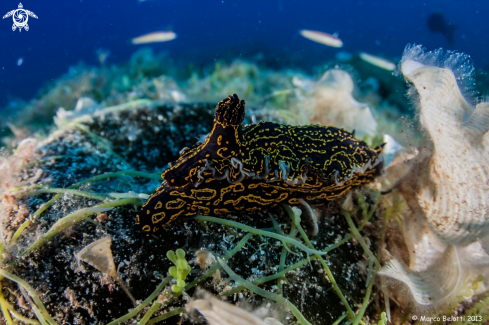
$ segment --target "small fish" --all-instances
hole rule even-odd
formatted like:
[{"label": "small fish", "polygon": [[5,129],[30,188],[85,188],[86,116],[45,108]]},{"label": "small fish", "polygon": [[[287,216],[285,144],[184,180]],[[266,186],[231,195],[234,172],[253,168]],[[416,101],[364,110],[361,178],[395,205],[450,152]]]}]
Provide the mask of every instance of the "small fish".
[{"label": "small fish", "polygon": [[383,58],[372,55],[362,52],[359,55],[361,59],[368,63],[369,63],[378,67],[386,70],[391,71],[395,70],[396,66],[396,64]]},{"label": "small fish", "polygon": [[110,50],[100,48],[95,51],[97,58],[99,62],[102,66],[105,65],[106,61],[110,54]]},{"label": "small fish", "polygon": [[177,34],[172,31],[157,31],[159,32],[154,32],[147,34],[134,38],[131,40],[132,44],[142,44],[158,42],[164,42],[174,40],[177,36]]},{"label": "small fish", "polygon": [[334,35],[329,34],[318,31],[308,30],[300,30],[300,34],[304,37],[315,42],[325,45],[333,47],[340,48],[343,46],[343,42],[337,37]]},{"label": "small fish", "polygon": [[450,46],[454,46],[454,30],[457,27],[446,22],[445,16],[442,13],[436,12],[431,14],[427,19],[427,25],[429,30],[434,33],[441,33],[446,37],[448,42]]}]

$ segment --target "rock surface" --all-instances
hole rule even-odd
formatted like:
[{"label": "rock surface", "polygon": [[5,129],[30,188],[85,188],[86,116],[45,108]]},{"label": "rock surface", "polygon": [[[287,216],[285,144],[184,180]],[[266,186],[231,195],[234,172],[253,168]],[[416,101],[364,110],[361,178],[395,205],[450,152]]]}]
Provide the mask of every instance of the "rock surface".
[{"label": "rock surface", "polygon": [[[183,248],[190,259],[197,250],[207,250],[217,257],[222,257],[235,247],[246,235],[246,231],[210,222],[201,223],[196,220],[184,220],[173,223],[160,234],[143,240],[134,223],[137,206],[125,205],[113,209],[97,219],[103,221],[102,225],[85,220],[66,229],[31,255],[21,257],[10,271],[29,282],[39,294],[50,315],[61,324],[105,324],[127,313],[133,306],[131,301],[113,279],[88,265],[76,260],[75,254],[96,240],[108,235],[112,237],[112,251],[119,274],[139,302],[147,298],[167,274],[168,269],[172,264],[166,257],[167,251]],[[42,180],[48,180],[51,189],[64,188],[104,173],[135,171],[161,173],[169,161],[175,160],[180,150],[195,143],[200,136],[209,132],[213,122],[214,104],[162,104],[152,103],[107,111],[77,124],[72,124],[52,134],[38,149],[41,155],[40,162],[33,167],[43,169]],[[150,193],[159,185],[156,174],[152,174],[152,179],[121,175],[82,184],[77,190],[105,195],[102,199],[66,192],[30,226],[14,244],[9,246],[7,263],[12,263],[20,253],[58,220],[82,208],[93,207],[102,202],[114,202],[114,197],[105,193],[125,193],[130,197],[138,197],[139,193]],[[288,253],[285,268],[303,260],[303,265],[287,273],[283,281],[284,297],[291,301],[312,324],[331,324],[347,310],[331,286],[320,263],[313,258],[309,263],[303,251],[291,246],[294,255]],[[278,273],[283,246],[277,239],[255,235],[226,263],[241,277],[251,281]],[[360,274],[358,264],[365,264],[363,248],[356,242],[347,241],[324,256],[341,290],[354,310],[364,297],[366,274]],[[319,212],[319,235],[310,238],[315,248],[321,250],[338,242],[350,234],[350,228],[334,202]],[[255,228],[275,231],[271,216],[277,221],[281,232],[286,236],[291,232],[291,220],[281,207],[270,210],[223,217]],[[219,295],[238,285],[223,273],[220,278],[216,275],[200,283],[200,287]],[[260,307],[270,301],[247,290],[227,297],[228,302]],[[19,194],[18,199],[28,207],[31,214],[55,195],[37,192],[38,195]],[[159,316],[178,307],[183,307],[193,293],[193,288],[181,296],[170,299],[152,317]],[[295,318],[275,302],[270,308],[280,315],[284,324],[294,323]],[[187,283],[203,273],[195,258]],[[260,286],[270,292],[280,294],[276,279]],[[365,228],[372,250],[377,246],[374,228]],[[17,305],[16,286],[11,282],[4,282],[9,285],[12,293],[7,298],[13,305]],[[135,324],[149,308],[150,304],[126,324]],[[31,318],[35,317],[29,309],[18,308],[19,312]],[[307,212],[303,210],[302,227],[308,228]],[[177,324],[179,317],[168,319],[167,324]],[[302,242],[301,237],[293,230],[293,237]]]}]

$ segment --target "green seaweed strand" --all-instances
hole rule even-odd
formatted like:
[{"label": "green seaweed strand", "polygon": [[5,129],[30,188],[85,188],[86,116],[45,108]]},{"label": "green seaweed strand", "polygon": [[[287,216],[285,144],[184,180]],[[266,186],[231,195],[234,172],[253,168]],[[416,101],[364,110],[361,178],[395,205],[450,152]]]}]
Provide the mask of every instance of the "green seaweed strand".
[{"label": "green seaweed strand", "polygon": [[254,234],[259,235],[265,236],[277,239],[283,242],[285,247],[286,243],[294,245],[309,254],[325,255],[326,253],[309,248],[295,240],[288,237],[284,236],[271,232],[258,229],[236,222],[224,219],[207,216],[199,216],[195,218],[197,220],[208,221],[230,226],[247,231]]},{"label": "green seaweed strand", "polygon": [[[139,177],[147,178],[157,180],[161,180],[160,174],[152,173],[147,173],[136,171],[121,171],[117,172],[107,173],[95,176],[71,185],[68,189],[75,189],[85,184],[106,179],[126,176]],[[63,193],[58,193],[52,198],[47,202],[45,203],[24,222],[17,230],[12,238],[11,243],[15,242],[19,238],[23,232],[31,223],[34,220],[55,203],[59,199],[60,199]]]},{"label": "green seaweed strand", "polygon": [[8,311],[9,310],[8,305],[8,304],[3,295],[1,282],[0,285],[0,304],[2,312],[7,323],[7,325],[11,325],[13,324],[12,320]]},{"label": "green seaweed strand", "polygon": [[[345,243],[347,242],[353,237],[351,233],[349,234],[347,234],[343,239],[336,243],[330,246],[329,246],[322,250],[324,252],[328,252],[333,250]],[[358,231],[360,231],[364,228],[368,221],[365,221],[367,222],[363,222],[358,228]]]},{"label": "green seaweed strand", "polygon": [[144,325],[148,322],[150,318],[162,305],[161,299],[159,298],[155,300],[150,308],[145,314],[142,319],[138,322],[138,325]]},{"label": "green seaweed strand", "polygon": [[[283,246],[279,262],[279,273],[283,271],[285,267],[285,264],[287,256],[287,251],[289,251],[286,246]],[[292,238],[292,240],[295,236],[297,232],[294,222],[292,222],[290,227],[290,231],[288,237]],[[282,277],[277,279],[277,286],[279,290],[280,295],[283,295],[283,285],[282,281],[286,278]]]},{"label": "green seaweed strand", "polygon": [[167,276],[167,277],[162,280],[162,281],[151,295],[147,298],[139,305],[133,309],[127,314],[109,323],[108,325],[116,325],[128,320],[135,316],[150,303],[159,295],[166,285],[172,278],[171,276]]},{"label": "green seaweed strand", "polygon": [[44,188],[39,190],[31,191],[20,191],[11,194],[17,197],[22,197],[27,196],[38,195],[48,193],[71,194],[99,200],[103,200],[109,197],[109,195],[104,193],[99,193],[82,191],[73,189],[55,188]]},{"label": "green seaweed strand", "polygon": [[[291,271],[301,267],[306,264],[310,262],[309,261],[308,259],[304,259],[290,266],[275,274],[268,276],[260,278],[252,282],[252,284],[257,285],[258,285],[271,281],[275,279],[280,279],[284,277],[287,273]],[[243,286],[239,286],[234,288],[223,293],[222,296],[229,296],[245,289],[247,289]],[[318,257],[314,256],[309,259],[311,260],[316,260],[317,258]]]},{"label": "green seaweed strand", "polygon": [[[378,200],[379,192],[375,195],[376,200],[371,208],[371,209],[367,214],[367,219],[363,221],[363,223],[358,227],[358,231],[362,231],[365,226],[371,218],[377,207],[380,201]],[[338,247],[347,242],[353,237],[351,233],[349,234],[348,234],[341,240],[339,242],[332,245],[322,250],[324,252],[328,252]]]},{"label": "green seaweed strand", "polygon": [[343,315],[335,321],[332,325],[336,325],[340,324],[340,322],[349,314],[345,314]]},{"label": "green seaweed strand", "polygon": [[166,319],[180,314],[185,312],[185,308],[181,307],[169,312],[168,312],[161,316],[157,317],[154,318],[148,321],[147,325],[151,325],[161,321],[166,320]]},{"label": "green seaweed strand", "polygon": [[[353,311],[349,305],[346,299],[341,290],[337,284],[331,271],[324,260],[320,255],[316,254],[315,255],[319,260],[329,279],[335,291],[346,308],[351,319],[355,316]],[[297,221],[296,226],[299,232],[306,243],[311,249],[315,249],[314,248],[307,235],[303,229],[299,222]],[[286,211],[289,216],[294,224],[294,213],[288,205],[282,204],[282,206]]]},{"label": "green seaweed strand", "polygon": [[93,213],[97,213],[102,211],[101,209],[108,211],[104,208],[112,208],[118,206],[130,204],[139,204],[139,199],[129,198],[105,203],[98,205],[92,208],[86,208],[78,210],[72,213],[67,216],[60,219],[39,239],[27,248],[21,255],[28,255],[48,242],[50,239],[63,230],[83,220]]},{"label": "green seaweed strand", "polygon": [[49,325],[44,318],[40,310],[32,300],[28,297],[28,293],[26,291],[23,287],[19,286],[19,288],[22,293],[27,301],[31,307],[34,313],[39,320],[42,325]]},{"label": "green seaweed strand", "polygon": [[[41,323],[33,319],[28,318],[22,315],[15,310],[13,306],[9,304],[6,300],[4,300],[5,306],[6,308],[14,318],[27,324],[39,325]],[[8,316],[4,315],[7,321],[7,324],[10,325]],[[0,287],[0,299],[4,299],[2,293]],[[1,283],[0,286],[1,288]]]},{"label": "green seaweed strand", "polygon": [[[126,176],[139,177],[147,178],[156,180],[161,181],[161,177],[160,174],[152,173],[147,173],[135,171],[120,171],[118,172],[106,173],[92,177],[74,184],[68,187],[67,189],[76,189],[80,187],[85,184],[94,182],[106,179]],[[31,219],[34,219],[41,214],[56,202],[57,200],[61,198],[62,194],[63,193],[59,193],[51,199],[40,207],[31,217]]]},{"label": "green seaweed strand", "polygon": [[31,224],[31,220],[28,219],[23,223],[21,225],[16,231],[13,236],[10,242],[10,243],[14,243],[21,235],[26,228]]},{"label": "green seaweed strand", "polygon": [[78,187],[84,184],[102,180],[109,178],[113,178],[125,176],[139,177],[152,179],[156,180],[161,181],[161,173],[148,173],[136,171],[118,171],[120,172],[115,172],[107,173],[95,176],[79,182],[75,184],[68,188],[75,188],[74,186]]},{"label": "green seaweed strand", "polygon": [[30,318],[25,317],[14,310],[12,306],[9,305],[9,310],[13,317],[20,321],[21,321],[27,324],[37,325],[41,324],[41,323],[33,319],[28,319]]},{"label": "green seaweed strand", "polygon": [[36,305],[40,312],[41,316],[42,317],[38,319],[44,324],[47,320],[46,324],[53,325],[59,325],[52,318],[47,311],[44,306],[41,300],[34,289],[24,280],[0,268],[0,275],[11,280],[11,281],[15,282],[26,290],[33,299]]},{"label": "green seaweed strand", "polygon": [[[201,276],[195,279],[191,282],[185,286],[185,291],[187,291],[197,284],[204,280],[213,275],[220,265],[216,263],[211,267]],[[228,260],[229,259],[241,249],[248,241],[253,235],[254,234],[249,233],[243,237],[233,249],[226,254],[225,254],[224,258]]]},{"label": "green seaweed strand", "polygon": [[221,266],[232,279],[252,292],[259,295],[263,297],[277,302],[285,306],[290,309],[294,316],[304,325],[311,325],[297,308],[297,307],[287,300],[281,296],[269,292],[254,285],[248,281],[239,276],[231,270],[231,268],[227,265],[223,259],[219,258],[218,257],[218,261]]},{"label": "green seaweed strand", "polygon": [[109,145],[106,144],[102,139],[106,140],[105,139],[101,137],[90,131],[88,127],[84,125],[77,123],[72,123],[73,126],[81,130],[87,134],[94,142],[102,148],[104,149],[111,155],[120,161],[122,165],[126,168],[131,168],[131,165],[123,158],[112,150]]},{"label": "green seaweed strand", "polygon": [[[374,281],[370,281],[370,282],[367,287],[366,293],[364,299],[362,303],[362,306],[358,313],[353,320],[353,325],[358,325],[361,321],[364,314],[368,305],[369,305],[369,301],[372,290],[373,284]],[[369,270],[370,273],[372,271],[370,267]]]},{"label": "green seaweed strand", "polygon": [[348,211],[342,209],[342,213],[346,219],[347,222],[353,234],[360,244],[369,258],[373,260],[377,268],[380,269],[381,267],[380,263],[368,247],[363,238],[354,224]]}]

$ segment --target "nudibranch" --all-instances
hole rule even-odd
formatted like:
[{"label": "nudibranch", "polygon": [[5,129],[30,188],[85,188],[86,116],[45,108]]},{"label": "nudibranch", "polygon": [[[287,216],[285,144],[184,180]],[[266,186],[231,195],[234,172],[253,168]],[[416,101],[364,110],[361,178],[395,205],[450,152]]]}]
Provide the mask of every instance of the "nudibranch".
[{"label": "nudibranch", "polygon": [[163,172],[162,177],[164,181],[143,206],[136,218],[137,223],[146,235],[157,232],[176,219],[198,215],[220,215],[239,212],[247,212],[272,207],[282,203],[298,205],[302,199],[312,205],[321,205],[344,195],[352,188],[371,181],[381,172],[383,162],[380,146],[374,149],[370,148],[366,143],[355,139],[353,134],[339,128],[318,125],[292,126],[271,122],[243,125],[245,114],[245,103],[235,94],[219,102],[216,109],[213,129],[203,142],[198,142],[192,147],[183,149],[178,160],[170,164],[170,168]]}]

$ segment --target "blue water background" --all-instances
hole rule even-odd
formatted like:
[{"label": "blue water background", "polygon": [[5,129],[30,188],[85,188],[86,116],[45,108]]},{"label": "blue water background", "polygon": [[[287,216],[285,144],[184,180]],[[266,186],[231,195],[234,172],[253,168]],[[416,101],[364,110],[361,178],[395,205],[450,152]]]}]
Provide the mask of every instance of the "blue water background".
[{"label": "blue water background", "polygon": [[[12,18],[0,19],[0,108],[16,97],[28,100],[34,96],[41,86],[67,72],[70,67],[81,61],[94,66],[99,65],[95,52],[99,47],[111,50],[108,64],[125,62],[140,47],[129,44],[131,38],[154,31],[171,29],[179,35],[174,41],[149,45],[157,52],[167,51],[171,57],[184,62],[193,62],[197,64],[211,64],[215,60],[230,60],[237,57],[250,58],[261,52],[265,60],[273,68],[301,68],[309,72],[314,65],[322,64],[333,58],[340,51],[355,53],[362,51],[399,59],[406,44],[411,43],[421,44],[430,49],[442,48],[456,50],[470,54],[477,68],[487,68],[489,64],[489,26],[487,22],[489,11],[489,1],[453,1],[441,0],[421,1],[417,0],[405,1],[389,0],[377,1],[233,0],[156,0],[140,2],[136,0],[91,1],[87,0],[51,1],[21,1],[25,9],[32,11],[40,18],[29,18],[30,31],[12,31]],[[454,35],[454,45],[451,49],[445,36],[429,32],[426,23],[427,16],[436,11],[443,13],[448,22],[457,26]],[[333,33],[337,32],[344,43],[343,49],[330,48],[303,38],[297,33],[301,29],[310,29]],[[18,1],[2,0],[0,4],[0,16],[18,7]],[[23,64],[18,65],[19,58],[23,58]]]}]

